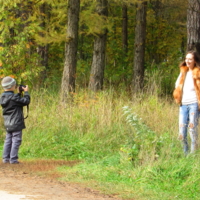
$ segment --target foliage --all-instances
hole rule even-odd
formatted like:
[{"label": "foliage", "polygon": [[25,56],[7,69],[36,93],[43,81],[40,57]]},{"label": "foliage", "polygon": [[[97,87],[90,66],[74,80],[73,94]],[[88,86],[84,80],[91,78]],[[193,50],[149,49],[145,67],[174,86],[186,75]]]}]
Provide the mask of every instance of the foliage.
[{"label": "foliage", "polygon": [[174,3],[172,6],[172,2],[163,2],[158,1],[156,2],[152,1],[149,5],[147,16],[147,28],[146,49],[147,63],[154,64],[154,63],[158,65],[165,62],[168,65],[174,65],[174,60],[176,63],[176,60],[184,55],[185,49],[181,44],[185,44],[186,38],[186,27],[181,23],[184,23],[186,19],[186,15],[181,11],[186,8],[186,4],[176,1],[176,4],[178,4],[180,9],[179,12],[174,8]]},{"label": "foliage", "polygon": [[[0,30],[1,34],[0,39],[1,43],[0,56],[0,61],[2,66],[0,73],[1,77],[8,75],[12,75],[20,82],[24,81],[28,81],[32,82],[34,78],[38,76],[43,67],[38,64],[39,60],[39,57],[35,50],[34,44],[32,39],[34,35],[38,29],[36,23],[31,26],[27,25],[30,23],[31,19],[28,18],[28,13],[25,13],[24,9],[28,8],[30,4],[17,4],[11,5],[3,5],[6,7],[1,7],[1,19]],[[25,11],[30,13],[29,9]]]},{"label": "foliage", "polygon": [[[1,76],[8,75],[13,75],[20,81],[30,81],[34,86],[40,74],[45,69],[47,73],[45,86],[61,79],[64,62],[65,43],[70,39],[66,37],[67,11],[67,1],[62,1],[58,0],[52,1],[34,1],[23,2],[16,0],[12,1],[0,1],[1,8],[0,23],[0,54]],[[108,36],[106,53],[105,84],[105,88],[111,85],[118,87],[129,86],[131,82],[133,71],[133,59],[135,16],[136,10],[135,3],[138,1],[116,1],[118,0],[109,1],[109,16],[106,20],[95,12],[96,6],[96,1],[86,0],[82,0],[81,5],[78,55],[78,63],[81,67],[77,66],[77,75],[85,73],[85,76],[77,76],[77,82],[84,86],[88,86],[90,68],[92,60],[93,37],[101,32],[103,25],[108,31]],[[146,75],[151,70],[158,74],[165,73],[167,78],[162,83],[163,87],[159,93],[171,93],[173,87],[168,85],[176,78],[168,75],[176,71],[177,65],[182,58],[185,50],[186,38],[186,26],[185,28],[186,14],[184,11],[187,4],[179,0],[168,1],[164,0],[158,1],[148,1],[146,51],[145,59]],[[128,52],[126,55],[122,47],[122,5],[126,5],[128,9]],[[43,66],[40,61],[43,58],[37,53],[38,47],[48,45],[48,66]]]}]

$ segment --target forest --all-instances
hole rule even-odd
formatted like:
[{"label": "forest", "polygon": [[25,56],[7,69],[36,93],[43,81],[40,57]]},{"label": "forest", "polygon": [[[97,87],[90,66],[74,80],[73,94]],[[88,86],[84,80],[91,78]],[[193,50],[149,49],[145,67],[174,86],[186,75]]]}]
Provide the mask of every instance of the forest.
[{"label": "forest", "polygon": [[[194,154],[184,155],[178,137],[178,112],[179,106],[174,102],[172,95],[177,77],[180,73],[179,65],[185,58],[186,51],[195,50],[200,53],[200,0],[194,0],[50,0],[29,0],[25,1],[15,0],[0,0],[0,78],[11,76],[15,78],[19,84],[28,85],[30,89],[31,101],[26,126],[23,132],[23,140],[19,153],[19,162],[26,163],[33,161],[37,164],[44,160],[51,164],[51,160],[76,161],[74,166],[61,166],[56,169],[56,174],[59,174],[59,180],[68,182],[79,183],[89,188],[124,199],[150,200],[189,199],[200,199],[199,187],[200,159],[199,148]],[[5,133],[2,118],[0,119],[0,154],[2,154],[3,144]],[[25,117],[28,110],[24,109]],[[38,164],[37,168],[44,169]]]},{"label": "forest", "polygon": [[75,92],[76,88],[88,88],[94,91],[100,90],[112,86],[115,88],[121,87],[128,91],[143,90],[148,79],[155,72],[157,76],[164,75],[161,85],[161,94],[172,93],[174,79],[172,74],[176,74],[178,64],[183,57],[188,47],[187,36],[187,10],[189,6],[187,1],[175,0],[152,0],[146,1],[138,0],[99,0],[95,1],[91,0],[74,0],[68,1],[56,0],[26,1],[22,2],[17,0],[11,1],[1,1],[0,30],[0,41],[1,49],[0,53],[1,77],[8,75],[12,75],[20,82],[26,83],[34,87],[46,87],[49,85],[59,85],[60,91]]}]

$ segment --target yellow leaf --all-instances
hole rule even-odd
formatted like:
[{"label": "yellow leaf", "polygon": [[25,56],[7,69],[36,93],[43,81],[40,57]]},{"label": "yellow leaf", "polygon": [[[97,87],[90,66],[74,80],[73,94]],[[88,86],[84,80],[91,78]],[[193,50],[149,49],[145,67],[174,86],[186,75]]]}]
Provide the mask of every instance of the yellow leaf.
[{"label": "yellow leaf", "polygon": [[30,44],[28,42],[26,45],[27,50],[28,49],[30,48]]}]

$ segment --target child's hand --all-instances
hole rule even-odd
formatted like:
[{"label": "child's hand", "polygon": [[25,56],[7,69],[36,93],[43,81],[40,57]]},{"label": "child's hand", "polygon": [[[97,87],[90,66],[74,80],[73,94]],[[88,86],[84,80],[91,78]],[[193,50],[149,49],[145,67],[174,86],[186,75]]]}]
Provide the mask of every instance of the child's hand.
[{"label": "child's hand", "polygon": [[27,87],[22,87],[25,93],[26,92],[28,91],[28,85],[25,86]]}]

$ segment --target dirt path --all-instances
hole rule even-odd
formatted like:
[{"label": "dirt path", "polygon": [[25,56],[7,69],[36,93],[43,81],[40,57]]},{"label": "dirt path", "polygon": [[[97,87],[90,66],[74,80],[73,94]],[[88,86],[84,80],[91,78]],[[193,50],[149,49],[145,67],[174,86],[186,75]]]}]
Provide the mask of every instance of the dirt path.
[{"label": "dirt path", "polygon": [[[59,175],[55,172],[53,172],[54,168],[59,165],[66,164],[61,162],[48,161],[32,162],[14,165],[6,164],[0,164],[0,200],[15,200],[22,199],[37,200],[35,199],[42,200],[86,200],[84,199],[93,200],[120,200],[112,196],[100,194],[98,191],[95,191],[88,188],[85,188],[80,185],[71,183],[61,182],[56,179]],[[41,172],[44,176],[35,175]],[[9,196],[8,193],[13,195]],[[67,164],[70,164],[69,161]],[[16,195],[18,196],[11,196]]]}]

